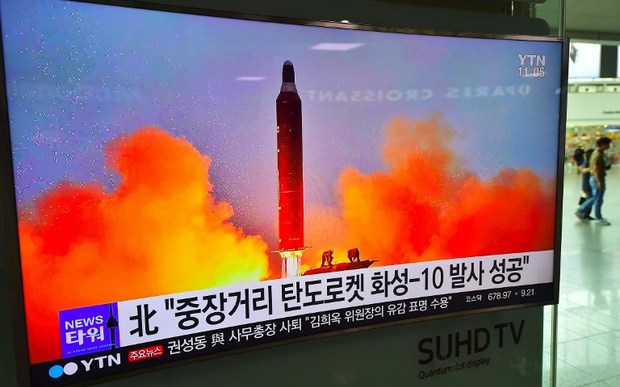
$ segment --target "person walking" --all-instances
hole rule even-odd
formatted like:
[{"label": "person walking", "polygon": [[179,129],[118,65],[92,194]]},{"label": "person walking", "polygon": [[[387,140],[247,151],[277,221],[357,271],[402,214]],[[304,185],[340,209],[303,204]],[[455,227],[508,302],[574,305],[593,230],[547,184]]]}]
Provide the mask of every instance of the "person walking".
[{"label": "person walking", "polygon": [[575,214],[580,220],[584,221],[588,212],[593,208],[595,217],[597,224],[607,226],[611,224],[607,219],[603,218],[601,210],[602,210],[603,199],[605,191],[605,178],[606,174],[605,151],[610,148],[611,139],[607,137],[601,137],[596,142],[597,148],[593,153],[589,161],[591,175],[590,178],[590,186],[592,190],[592,197],[586,200],[577,210]]},{"label": "person walking", "polygon": [[583,164],[586,159],[586,152],[581,145],[579,145],[574,152],[573,156],[573,160],[575,164],[577,170],[577,174],[581,174],[581,170],[580,168]]},{"label": "person walking", "polygon": [[[580,171],[582,175],[582,192],[578,204],[580,207],[585,201],[593,196],[592,189],[590,185],[590,179],[591,175],[589,161],[594,150],[591,148],[586,151],[581,164],[579,166]],[[591,208],[584,211],[584,220],[589,221],[596,219],[590,216]]]}]

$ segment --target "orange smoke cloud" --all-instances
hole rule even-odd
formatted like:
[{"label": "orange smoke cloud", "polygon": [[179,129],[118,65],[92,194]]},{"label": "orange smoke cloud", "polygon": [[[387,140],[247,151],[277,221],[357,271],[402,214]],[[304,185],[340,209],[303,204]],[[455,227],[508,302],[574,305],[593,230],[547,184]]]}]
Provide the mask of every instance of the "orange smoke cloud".
[{"label": "orange smoke cloud", "polygon": [[440,259],[553,249],[554,240],[555,188],[554,182],[545,182],[531,170],[502,170],[495,178],[485,181],[463,168],[449,147],[454,131],[437,114],[424,121],[416,122],[402,118],[392,120],[387,127],[383,155],[388,171],[364,174],[349,166],[341,173],[336,193],[339,201],[338,208],[312,208],[307,213],[307,230],[321,230],[325,226],[338,232],[310,232],[306,237],[308,244],[314,247],[305,254],[304,268],[320,266],[322,250],[334,249],[335,262],[347,262],[346,249],[354,247],[360,248],[361,259],[378,259],[377,265],[383,265]]},{"label": "orange smoke cloud", "polygon": [[20,234],[31,361],[35,363],[60,358],[58,311],[85,306],[260,280],[268,275],[268,247],[260,237],[246,235],[229,221],[234,212],[227,202],[217,202],[212,195],[208,172],[211,160],[201,155],[188,141],[172,137],[161,129],[148,127],[115,141],[107,148],[109,166],[120,173],[121,181],[115,192],[108,193],[98,184],[82,185],[63,183],[37,200],[35,214],[32,220],[20,219]]}]

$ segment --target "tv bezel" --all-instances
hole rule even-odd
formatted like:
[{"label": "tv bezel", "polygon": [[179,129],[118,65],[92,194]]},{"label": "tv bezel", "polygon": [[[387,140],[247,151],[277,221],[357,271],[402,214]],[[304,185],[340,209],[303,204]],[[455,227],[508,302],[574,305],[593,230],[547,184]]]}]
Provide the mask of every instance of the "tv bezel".
[{"label": "tv bezel", "polygon": [[[278,346],[317,338],[422,321],[464,315],[470,315],[496,311],[557,304],[559,299],[560,260],[561,252],[563,183],[564,178],[565,138],[568,78],[568,65],[569,39],[565,37],[551,36],[536,36],[516,34],[498,34],[420,29],[404,26],[385,26],[283,17],[270,16],[169,4],[124,0],[72,0],[76,2],[186,14],[252,21],[307,26],[433,36],[473,38],[504,40],[555,42],[562,44],[561,73],[559,99],[557,153],[553,286],[553,299],[548,302],[527,303],[502,307],[482,308],[440,315],[367,325],[351,329],[339,330],[326,333],[311,334],[298,338],[251,346],[242,349],[207,355],[199,355],[190,359],[170,361],[164,364],[130,371],[125,371],[78,383],[79,386],[122,378],[156,370],[263,348]],[[17,385],[30,385],[30,370],[32,366],[29,357],[19,239],[17,207],[10,130],[10,123],[4,61],[4,41],[0,38],[0,112],[2,119],[0,125],[0,245],[4,246],[10,319],[13,335],[16,370]],[[3,28],[0,22],[0,33]]]}]

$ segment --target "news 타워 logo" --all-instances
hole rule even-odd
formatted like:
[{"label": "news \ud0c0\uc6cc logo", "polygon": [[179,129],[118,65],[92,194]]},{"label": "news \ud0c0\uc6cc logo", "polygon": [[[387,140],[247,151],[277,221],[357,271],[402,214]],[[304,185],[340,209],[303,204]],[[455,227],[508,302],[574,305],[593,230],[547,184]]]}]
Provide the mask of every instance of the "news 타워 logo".
[{"label": "news \ud0c0\uc6cc logo", "polygon": [[121,353],[115,353],[117,354],[104,355],[88,359],[84,359],[76,362],[71,361],[63,365],[53,365],[48,372],[49,376],[54,379],[58,379],[64,375],[71,376],[75,374],[82,369],[84,372],[88,372],[92,370],[96,370],[113,367],[121,364]]},{"label": "news \ud0c0\uc6cc logo", "polygon": [[116,304],[104,304],[68,310],[59,311],[62,356],[65,358],[73,357],[115,349],[119,347],[118,314],[118,309]]}]

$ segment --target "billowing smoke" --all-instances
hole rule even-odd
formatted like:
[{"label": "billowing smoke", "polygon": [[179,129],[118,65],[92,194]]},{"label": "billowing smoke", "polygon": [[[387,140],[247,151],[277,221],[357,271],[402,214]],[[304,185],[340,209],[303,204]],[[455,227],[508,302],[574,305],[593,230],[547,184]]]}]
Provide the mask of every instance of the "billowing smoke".
[{"label": "billowing smoke", "polygon": [[[403,118],[391,119],[386,128],[386,137],[383,153],[386,171],[364,174],[350,166],[341,173],[337,189],[338,206],[334,208],[310,208],[307,217],[307,230],[313,230],[307,236],[308,245],[315,247],[305,253],[304,268],[320,266],[322,250],[334,249],[335,262],[345,262],[347,248],[359,247],[362,259],[377,259],[379,265],[552,249],[554,244],[555,182],[544,180],[529,169],[503,169],[492,179],[484,180],[465,168],[450,147],[455,132],[437,114],[418,122]],[[501,165],[502,160],[488,160]]]},{"label": "billowing smoke", "polygon": [[196,150],[189,142],[171,136],[161,129],[148,127],[116,140],[107,149],[108,165],[120,174],[121,180],[116,190],[108,194],[99,184],[81,185],[65,182],[38,198],[32,219],[19,218],[26,306],[28,321],[31,362],[40,362],[60,357],[58,311],[91,305],[259,280],[268,276],[268,247],[260,237],[246,235],[229,221],[234,213],[229,203],[214,200],[208,173],[211,160]]}]

